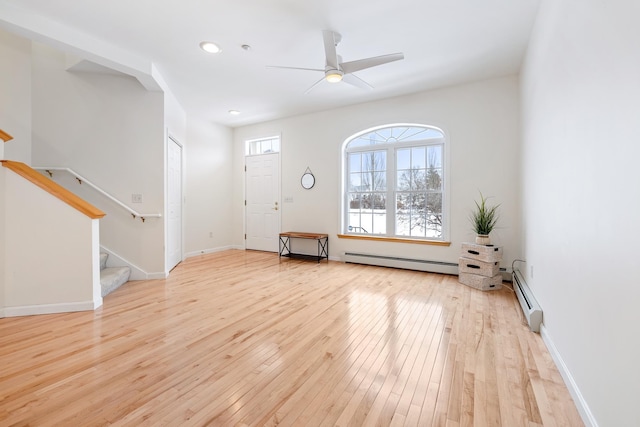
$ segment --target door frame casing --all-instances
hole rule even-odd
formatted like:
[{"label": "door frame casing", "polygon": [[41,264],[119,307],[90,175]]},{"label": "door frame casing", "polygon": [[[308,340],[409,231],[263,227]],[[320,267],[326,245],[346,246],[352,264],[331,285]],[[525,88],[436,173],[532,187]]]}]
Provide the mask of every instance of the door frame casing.
[{"label": "door frame casing", "polygon": [[165,201],[164,205],[165,215],[164,214],[165,222],[165,277],[168,277],[170,272],[175,266],[170,267],[169,253],[170,249],[168,244],[169,238],[169,177],[169,144],[173,141],[180,149],[181,154],[180,159],[180,191],[181,195],[180,204],[180,222],[179,226],[180,236],[180,260],[177,265],[185,259],[184,252],[184,237],[185,233],[184,226],[184,188],[185,166],[185,159],[184,146],[177,137],[167,130],[166,136],[165,153]]}]

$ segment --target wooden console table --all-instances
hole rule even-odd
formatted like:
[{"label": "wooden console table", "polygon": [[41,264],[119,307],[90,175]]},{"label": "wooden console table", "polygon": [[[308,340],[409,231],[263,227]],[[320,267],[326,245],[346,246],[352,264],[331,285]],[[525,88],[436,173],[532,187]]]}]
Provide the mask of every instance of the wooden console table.
[{"label": "wooden console table", "polygon": [[[328,259],[329,255],[328,234],[309,233],[301,232],[284,232],[279,234],[279,257],[285,257],[315,260],[319,263],[323,259]],[[291,238],[308,239],[317,240],[317,255],[304,254],[292,252]]]}]

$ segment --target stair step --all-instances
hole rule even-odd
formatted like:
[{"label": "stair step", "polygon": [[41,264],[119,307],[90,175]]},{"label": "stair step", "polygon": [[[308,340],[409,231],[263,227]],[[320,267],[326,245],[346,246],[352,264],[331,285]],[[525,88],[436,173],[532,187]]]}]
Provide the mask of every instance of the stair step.
[{"label": "stair step", "polygon": [[123,284],[129,280],[130,272],[130,267],[106,267],[101,270],[100,276],[101,288],[102,292],[101,293],[103,297],[112,292]]},{"label": "stair step", "polygon": [[102,270],[106,268],[106,264],[108,256],[108,254],[106,253],[100,253],[100,270]]}]

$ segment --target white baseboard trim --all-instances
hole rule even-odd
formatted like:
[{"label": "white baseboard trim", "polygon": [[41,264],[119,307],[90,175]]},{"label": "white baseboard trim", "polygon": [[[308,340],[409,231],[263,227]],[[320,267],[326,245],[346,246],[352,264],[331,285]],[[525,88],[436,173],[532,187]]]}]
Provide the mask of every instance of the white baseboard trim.
[{"label": "white baseboard trim", "polygon": [[598,424],[586,401],[582,395],[576,383],[553,342],[544,324],[542,324],[540,330],[540,334],[562,377],[573,399],[577,409],[583,421],[587,427],[598,427]]},{"label": "white baseboard trim", "polygon": [[0,318],[2,318],[6,317],[5,314],[4,308],[0,308]]},{"label": "white baseboard trim", "polygon": [[[230,246],[222,247],[190,252],[185,255],[185,259],[188,258],[201,255],[219,252],[230,250],[241,250],[243,251],[247,249],[243,246],[230,245]],[[337,261],[342,261],[341,256],[330,256],[328,260]],[[277,256],[277,251],[273,253]]]},{"label": "white baseboard trim", "polygon": [[51,314],[84,311],[92,311],[99,307],[94,301],[84,301],[86,302],[63,303],[53,304],[31,305],[27,306],[5,307],[4,310],[5,317],[14,317],[34,315]]},{"label": "white baseboard trim", "polygon": [[224,246],[226,247],[212,248],[202,250],[189,252],[185,254],[185,259],[188,258],[200,255],[208,254],[213,253],[220,252],[233,249],[243,249],[245,248],[240,248],[233,246]]}]

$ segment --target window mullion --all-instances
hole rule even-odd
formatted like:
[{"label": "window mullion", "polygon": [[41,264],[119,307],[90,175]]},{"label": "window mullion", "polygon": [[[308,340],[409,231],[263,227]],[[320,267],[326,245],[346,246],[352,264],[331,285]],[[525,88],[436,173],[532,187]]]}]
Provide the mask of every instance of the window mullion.
[{"label": "window mullion", "polygon": [[387,236],[396,236],[395,224],[396,222],[396,203],[395,199],[396,195],[396,166],[395,149],[392,145],[387,148],[387,168],[386,172],[387,182],[386,199],[387,219]]}]

